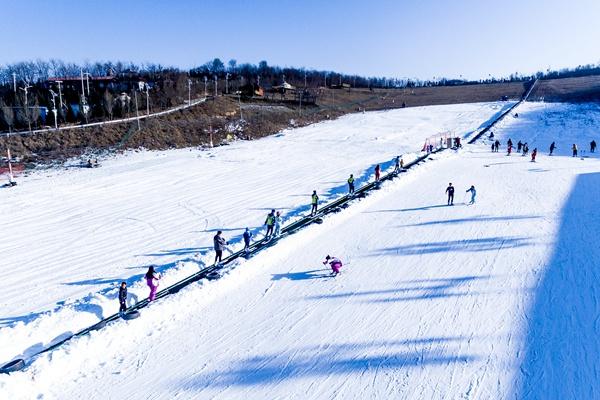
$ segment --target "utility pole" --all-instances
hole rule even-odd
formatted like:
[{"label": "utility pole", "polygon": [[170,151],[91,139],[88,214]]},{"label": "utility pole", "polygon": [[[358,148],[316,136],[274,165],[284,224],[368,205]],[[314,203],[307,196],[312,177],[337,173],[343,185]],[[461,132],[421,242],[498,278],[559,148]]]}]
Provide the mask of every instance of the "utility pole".
[{"label": "utility pole", "polygon": [[134,92],[135,104],[136,116],[138,131],[140,131],[141,130],[139,116],[138,109],[137,92],[135,89]]},{"label": "utility pole", "polygon": [[62,112],[63,108],[62,94],[61,85],[64,82],[59,80],[60,81],[54,81],[58,84],[59,96],[59,100],[61,112]]},{"label": "utility pole", "polygon": [[28,121],[29,129],[30,133],[31,131],[31,120],[29,116],[29,112],[28,99],[27,95],[28,93],[28,89],[32,87],[27,83],[26,83],[24,87],[19,89],[24,90],[25,102],[24,107],[26,116]]},{"label": "utility pole", "polygon": [[147,115],[149,115],[149,86],[147,82],[145,85],[145,90],[147,98]]},{"label": "utility pole", "polygon": [[52,112],[54,113],[55,119],[55,129],[58,130],[57,121],[57,112],[55,98],[57,95],[54,91],[50,90],[50,91],[52,98],[51,100],[53,104]]},{"label": "utility pole", "polygon": [[214,79],[215,91],[215,97],[217,97],[218,87],[218,83],[217,79],[218,79],[217,75],[214,75]]},{"label": "utility pole", "polygon": [[304,86],[306,89],[307,85],[307,73],[305,70],[304,79]]},{"label": "utility pole", "polygon": [[301,118],[302,112],[302,101],[303,91],[304,91],[303,89],[300,93],[299,98],[299,115]]},{"label": "utility pole", "polygon": [[226,81],[226,89],[225,93],[228,94],[229,94],[228,84],[230,75],[229,73],[226,73],[225,79]]},{"label": "utility pole", "polygon": [[83,77],[83,72],[81,68],[80,71],[81,83],[82,97],[84,104],[85,102],[85,91]]},{"label": "utility pole", "polygon": [[260,89],[260,75],[257,75],[257,85]]},{"label": "utility pole", "polygon": [[7,132],[7,154],[9,173],[9,184],[10,186],[14,186],[17,184],[15,183],[13,174],[11,161],[10,144],[9,146],[11,128],[9,125],[9,132]]},{"label": "utility pole", "polygon": [[13,79],[13,84],[14,92],[16,95],[17,91],[16,78],[16,73],[14,72],[12,73]]},{"label": "utility pole", "polygon": [[188,106],[191,106],[191,86],[192,82],[191,79],[188,79]]},{"label": "utility pole", "polygon": [[207,80],[208,80],[207,76],[204,76],[204,94],[206,98],[207,96]]},{"label": "utility pole", "polygon": [[86,78],[87,96],[89,97],[90,95],[89,78],[91,75],[91,74],[87,72],[83,74],[87,77]]}]

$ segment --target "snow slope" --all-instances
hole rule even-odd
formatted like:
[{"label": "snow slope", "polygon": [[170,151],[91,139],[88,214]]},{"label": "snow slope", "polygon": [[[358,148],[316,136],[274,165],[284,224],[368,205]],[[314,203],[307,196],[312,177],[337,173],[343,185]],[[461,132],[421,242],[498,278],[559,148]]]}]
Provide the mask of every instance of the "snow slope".
[{"label": "snow slope", "polygon": [[[221,228],[229,241],[239,241],[244,227],[250,226],[258,236],[266,215],[271,208],[282,210],[285,222],[305,212],[313,189],[318,190],[322,200],[328,200],[346,192],[346,178],[353,172],[359,184],[369,178],[375,164],[391,160],[396,155],[420,150],[426,137],[444,130],[466,135],[507,107],[509,103],[474,104],[415,108],[353,115],[303,128],[290,130],[256,142],[239,142],[205,151],[194,149],[133,153],[104,160],[102,168],[92,170],[75,168],[39,172],[23,179],[18,187],[0,192],[0,214],[8,217],[0,221],[2,265],[0,273],[0,364],[18,356],[26,357],[116,311],[115,305],[116,285],[123,280],[128,280],[132,301],[147,297],[147,288],[140,278],[150,264],[155,264],[164,275],[163,287],[195,272],[199,267],[212,262],[212,236]],[[406,154],[406,162],[415,155]]]},{"label": "snow slope", "polygon": [[[198,283],[151,305],[137,321],[119,322],[40,357],[25,371],[0,378],[0,391],[16,398],[179,398],[319,399],[323,398],[524,399],[600,398],[596,374],[600,350],[596,339],[599,291],[595,261],[600,253],[597,232],[600,215],[594,200],[600,195],[600,163],[596,158],[546,157],[541,153],[535,165],[526,157],[490,153],[485,143],[466,147],[458,153],[447,152],[385,185],[383,189],[340,213],[326,218],[324,224],[310,227],[237,266],[219,281]],[[600,126],[600,114],[590,106],[524,104],[518,108],[519,119],[508,118],[494,131],[503,141],[509,136],[542,146],[556,139],[560,150],[575,138],[586,144]],[[337,255],[346,262],[341,275],[331,279],[320,262],[326,253]],[[561,121],[574,132],[558,140],[555,128],[544,129],[543,121]],[[444,189],[449,181],[458,188],[454,207],[445,206]],[[473,183],[478,189],[477,204],[465,206],[466,190]]]}]

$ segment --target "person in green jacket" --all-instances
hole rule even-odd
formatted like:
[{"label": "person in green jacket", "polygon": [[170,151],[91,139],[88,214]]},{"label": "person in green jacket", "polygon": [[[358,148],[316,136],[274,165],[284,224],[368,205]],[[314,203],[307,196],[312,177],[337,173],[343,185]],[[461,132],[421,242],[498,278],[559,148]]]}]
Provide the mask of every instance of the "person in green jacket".
[{"label": "person in green jacket", "polygon": [[267,216],[266,221],[265,219],[265,224],[267,227],[267,231],[265,235],[265,238],[269,238],[273,233],[275,222],[275,211],[273,208],[270,213]]},{"label": "person in green jacket", "polygon": [[348,182],[349,190],[349,194],[354,194],[355,189],[354,184],[355,179],[353,176],[353,174],[350,174],[350,176],[347,181]]},{"label": "person in green jacket", "polygon": [[314,190],[312,195],[311,198],[311,216],[315,215],[317,212],[318,202],[319,198],[316,192],[316,190]]}]

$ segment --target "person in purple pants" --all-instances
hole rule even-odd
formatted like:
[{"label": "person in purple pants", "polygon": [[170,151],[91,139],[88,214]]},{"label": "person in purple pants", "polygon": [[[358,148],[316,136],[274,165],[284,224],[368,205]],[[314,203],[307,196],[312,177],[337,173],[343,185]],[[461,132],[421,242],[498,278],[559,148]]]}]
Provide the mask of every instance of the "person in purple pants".
[{"label": "person in purple pants", "polygon": [[154,266],[150,266],[146,274],[145,275],[146,282],[150,289],[149,300],[149,301],[153,301],[155,298],[160,278],[161,278],[160,274],[155,272]]}]

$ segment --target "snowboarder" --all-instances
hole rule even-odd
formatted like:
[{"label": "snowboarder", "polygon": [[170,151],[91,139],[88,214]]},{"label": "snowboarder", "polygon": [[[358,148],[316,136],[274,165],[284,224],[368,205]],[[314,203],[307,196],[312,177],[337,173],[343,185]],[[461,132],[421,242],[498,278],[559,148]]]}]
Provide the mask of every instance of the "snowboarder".
[{"label": "snowboarder", "polygon": [[473,184],[466,192],[471,192],[471,198],[469,204],[474,204],[475,202],[476,192],[476,190]]},{"label": "snowboarder", "polygon": [[380,166],[378,163],[375,167],[374,171],[375,175],[375,181],[378,182],[379,182],[380,178]]},{"label": "snowboarder", "polygon": [[449,183],[449,185],[446,190],[446,192],[448,196],[447,205],[453,205],[454,193],[455,188],[453,187],[452,183]]},{"label": "snowboarder", "polygon": [[311,216],[315,215],[317,213],[318,203],[319,198],[316,192],[316,190],[314,190],[311,197]]},{"label": "snowboarder", "polygon": [[534,149],[531,154],[531,162],[535,162],[535,161],[537,154],[537,148],[534,148]]},{"label": "snowboarder", "polygon": [[350,176],[347,181],[348,183],[348,187],[349,193],[350,195],[354,194],[355,189],[354,184],[355,179],[353,176],[353,174],[350,174]]},{"label": "snowboarder", "polygon": [[160,274],[155,272],[155,270],[154,266],[150,266],[146,274],[145,275],[146,282],[150,289],[150,292],[148,300],[151,302],[155,299],[157,289],[159,285],[159,280],[161,279],[161,275]]},{"label": "snowboarder", "polygon": [[328,262],[329,263],[332,269],[332,275],[335,276],[340,273],[340,270],[342,266],[342,264],[341,260],[336,257],[334,257],[327,255],[324,262],[323,263],[325,266]]},{"label": "snowboarder", "polygon": [[519,152],[520,153],[523,147],[524,147],[522,142],[519,139],[519,142],[517,144],[517,152]]},{"label": "snowboarder", "polygon": [[592,140],[590,143],[590,152],[593,153],[594,153],[597,146],[596,142],[594,141],[596,140]]},{"label": "snowboarder", "polygon": [[279,237],[281,233],[282,218],[281,215],[280,211],[277,211],[274,219],[275,221],[275,228],[274,235],[275,237]]},{"label": "snowboarder", "polygon": [[572,151],[573,157],[576,157],[578,153],[577,145],[575,144],[573,144],[572,147]]},{"label": "snowboarder", "polygon": [[127,307],[126,303],[127,299],[127,286],[126,282],[122,281],[119,290],[119,294],[118,296],[120,305],[119,312],[120,313],[122,313],[126,311]]},{"label": "snowboarder", "polygon": [[550,151],[549,155],[551,156],[553,153],[556,147],[555,142],[552,142],[550,146]]},{"label": "snowboarder", "polygon": [[246,227],[243,235],[244,245],[244,250],[246,254],[248,254],[250,250],[249,250],[252,233],[250,232],[248,227]]},{"label": "snowboarder", "polygon": [[269,214],[268,214],[264,224],[265,225],[267,226],[267,230],[265,236],[268,239],[273,233],[275,222],[275,211],[273,208]]},{"label": "snowboarder", "polygon": [[215,262],[214,260],[215,265],[216,265],[221,262],[222,258],[222,254],[225,247],[228,243],[221,235],[222,235],[222,231],[219,230],[213,239],[214,244],[215,256]]}]

